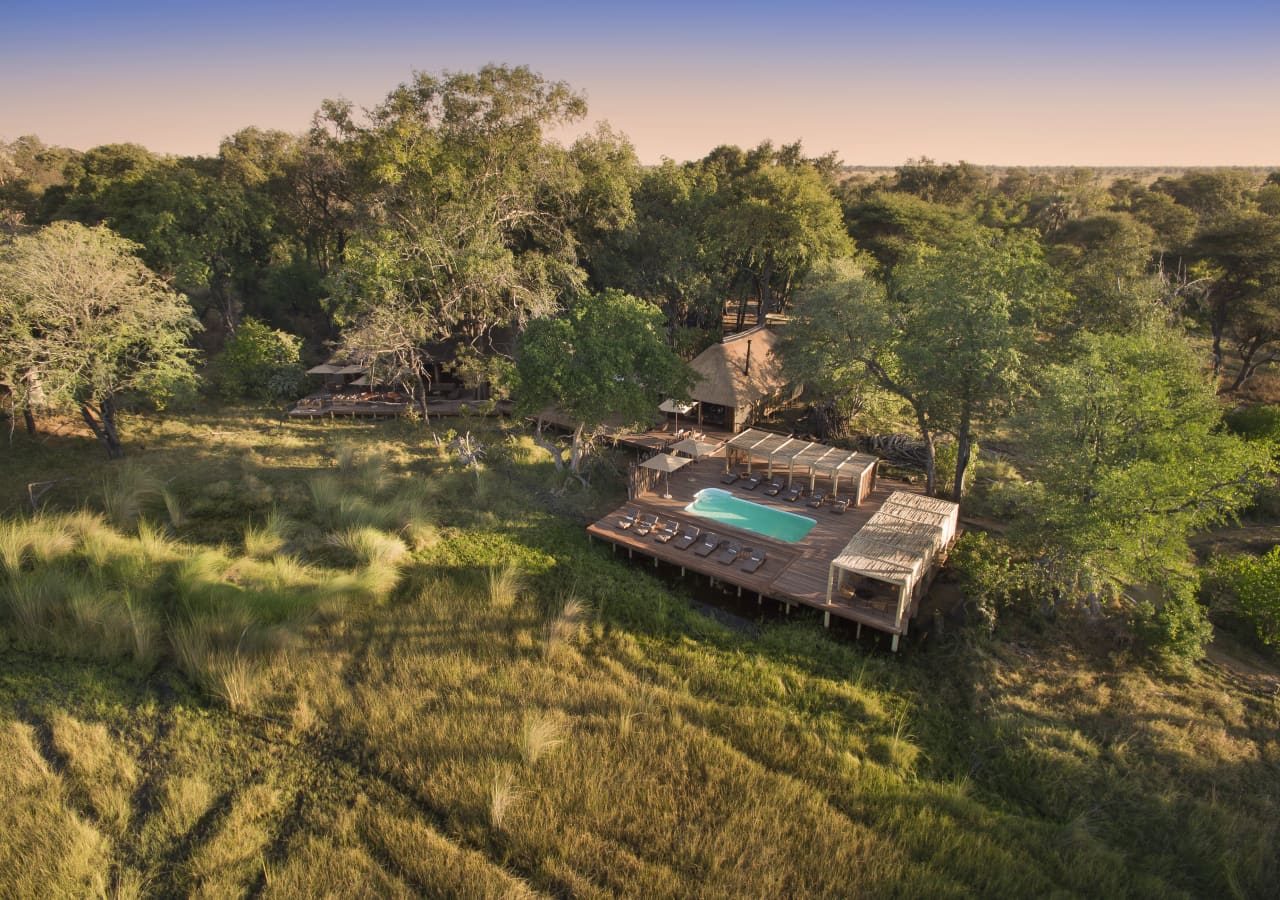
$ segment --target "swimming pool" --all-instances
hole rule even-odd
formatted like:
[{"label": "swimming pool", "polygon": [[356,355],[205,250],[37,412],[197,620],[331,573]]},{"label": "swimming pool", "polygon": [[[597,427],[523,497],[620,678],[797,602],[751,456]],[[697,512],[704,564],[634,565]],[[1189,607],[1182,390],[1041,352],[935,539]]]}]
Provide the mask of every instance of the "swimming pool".
[{"label": "swimming pool", "polygon": [[705,488],[697,492],[692,503],[685,507],[685,511],[693,515],[717,521],[727,525],[755,532],[785,542],[796,542],[804,538],[816,524],[815,519],[766,506],[739,498],[728,492],[717,488]]}]

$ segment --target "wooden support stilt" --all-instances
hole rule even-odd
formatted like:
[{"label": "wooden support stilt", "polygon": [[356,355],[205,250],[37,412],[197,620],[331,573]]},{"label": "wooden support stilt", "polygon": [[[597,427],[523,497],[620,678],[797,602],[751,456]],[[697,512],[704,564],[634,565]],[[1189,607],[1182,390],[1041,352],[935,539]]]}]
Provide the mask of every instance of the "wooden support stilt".
[{"label": "wooden support stilt", "polygon": [[659,564],[659,559],[655,556],[653,559],[653,563],[655,568],[657,568]]},{"label": "wooden support stilt", "polygon": [[862,625],[859,621],[856,626],[856,632],[855,637],[860,637]]},{"label": "wooden support stilt", "polygon": [[825,610],[824,615],[824,627],[829,628],[830,624],[830,612]]},{"label": "wooden support stilt", "polygon": [[737,596],[740,597],[742,596],[742,586],[738,584],[737,589]]},{"label": "wooden support stilt", "polygon": [[791,609],[791,604],[786,602],[785,607],[785,613],[786,615],[790,615]]},{"label": "wooden support stilt", "polygon": [[681,565],[680,570],[681,577],[685,577],[686,573],[686,567],[682,566]]},{"label": "wooden support stilt", "polygon": [[634,556],[633,549],[629,547],[628,550],[628,558],[633,560]]},{"label": "wooden support stilt", "polygon": [[895,634],[892,636],[891,647],[891,652],[897,652],[898,648],[900,635]]}]

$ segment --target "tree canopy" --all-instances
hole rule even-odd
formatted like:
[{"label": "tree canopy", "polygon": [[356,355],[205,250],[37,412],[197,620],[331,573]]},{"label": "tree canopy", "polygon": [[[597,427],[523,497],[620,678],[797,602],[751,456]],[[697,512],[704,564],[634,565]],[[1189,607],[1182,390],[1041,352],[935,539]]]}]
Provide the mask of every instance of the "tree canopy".
[{"label": "tree canopy", "polygon": [[[616,290],[576,298],[561,315],[535,320],[524,331],[518,349],[514,385],[520,411],[535,416],[553,406],[577,422],[570,469],[577,474],[583,457],[583,438],[608,420],[630,425],[645,421],[665,397],[685,397],[693,382],[692,370],[675,355],[665,340],[662,312],[650,304]],[[550,447],[559,466],[560,452]]]},{"label": "tree canopy", "polygon": [[198,327],[187,304],[136,257],[137,246],[103,227],[91,228],[72,223],[56,223],[0,248],[0,375],[20,404],[76,408],[112,457],[124,455],[114,416],[119,397],[133,393],[160,404],[194,378],[192,349],[187,341]]}]

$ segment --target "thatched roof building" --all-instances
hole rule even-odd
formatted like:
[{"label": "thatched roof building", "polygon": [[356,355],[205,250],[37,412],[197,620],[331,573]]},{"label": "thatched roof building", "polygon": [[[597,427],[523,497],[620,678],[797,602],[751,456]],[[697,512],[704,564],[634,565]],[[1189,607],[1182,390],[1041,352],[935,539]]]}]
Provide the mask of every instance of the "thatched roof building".
[{"label": "thatched roof building", "polygon": [[778,334],[766,326],[759,326],[730,336],[706,349],[690,363],[699,378],[689,396],[699,404],[698,423],[718,425],[730,431],[739,431],[764,414],[771,405],[790,396],[789,387],[782,374],[780,358],[777,352]]}]

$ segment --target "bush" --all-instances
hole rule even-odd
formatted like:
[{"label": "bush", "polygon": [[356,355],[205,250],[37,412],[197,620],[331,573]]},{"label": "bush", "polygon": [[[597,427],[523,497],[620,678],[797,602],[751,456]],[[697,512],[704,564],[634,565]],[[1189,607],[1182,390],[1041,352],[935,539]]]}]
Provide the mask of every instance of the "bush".
[{"label": "bush", "polygon": [[1172,582],[1159,588],[1157,601],[1141,601],[1137,606],[1134,630],[1147,648],[1167,663],[1178,665],[1195,662],[1204,656],[1204,646],[1212,639],[1213,629],[1208,619],[1207,612],[1197,599],[1197,583],[1193,580]]},{"label": "bush", "polygon": [[1025,594],[1027,587],[1027,573],[1024,565],[1016,560],[1007,545],[999,539],[982,532],[967,532],[958,539],[950,555],[949,566],[958,574],[964,594],[973,602],[979,620],[989,632],[994,630],[1000,610],[1012,604],[1017,597]]},{"label": "bush", "polygon": [[1280,648],[1280,547],[1275,547],[1262,557],[1243,555],[1225,558],[1217,562],[1210,576],[1208,592],[1215,607],[1241,620],[1251,628],[1262,643],[1272,649]]},{"label": "bush", "polygon": [[280,401],[296,397],[302,390],[305,374],[300,358],[301,339],[296,336],[274,329],[253,318],[246,318],[213,362],[212,382],[219,396],[226,400],[249,399]]},{"label": "bush", "polygon": [[1226,414],[1224,420],[1229,430],[1248,440],[1264,440],[1280,443],[1280,405],[1256,405],[1238,409]]}]

